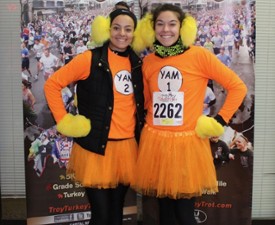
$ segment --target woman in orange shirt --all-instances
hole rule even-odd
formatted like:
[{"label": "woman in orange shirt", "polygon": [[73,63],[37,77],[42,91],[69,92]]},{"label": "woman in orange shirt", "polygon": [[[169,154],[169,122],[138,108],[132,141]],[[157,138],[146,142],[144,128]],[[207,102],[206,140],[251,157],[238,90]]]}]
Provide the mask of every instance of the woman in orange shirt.
[{"label": "woman in orange shirt", "polygon": [[[135,181],[132,185],[136,190],[144,195],[157,196],[159,204],[160,225],[172,225],[176,224],[183,225],[195,225],[194,208],[195,197],[200,196],[205,193],[213,194],[218,192],[216,174],[209,142],[209,136],[218,136],[222,134],[227,123],[241,103],[246,93],[246,87],[240,78],[231,70],[220,62],[215,55],[202,47],[193,45],[197,30],[196,21],[190,16],[186,14],[176,5],[164,4],[155,9],[153,14],[148,14],[142,19],[136,32],[139,43],[143,43],[145,48],[154,48],[154,52],[144,57],[142,69],[144,84],[145,110],[147,108],[146,123],[141,134]],[[203,115],[203,105],[206,88],[209,80],[214,80],[223,86],[227,91],[227,96],[223,106],[214,118]]]},{"label": "woman in orange shirt", "polygon": [[[79,182],[85,187],[87,196],[91,204],[92,218],[90,224],[97,225],[122,225],[124,199],[127,190],[134,177],[134,168],[137,156],[137,145],[136,138],[142,127],[144,114],[143,109],[144,100],[143,95],[143,86],[141,70],[141,60],[130,47],[134,36],[137,20],[133,13],[124,9],[117,9],[110,13],[109,17],[98,16],[92,23],[92,39],[103,46],[85,52],[78,55],[67,64],[54,73],[47,81],[45,85],[45,92],[47,101],[57,123],[57,130],[67,136],[74,137],[74,143],[67,170],[68,174],[73,175],[75,180]],[[67,113],[62,101],[61,90],[72,82],[77,84],[77,98],[78,116]]]}]

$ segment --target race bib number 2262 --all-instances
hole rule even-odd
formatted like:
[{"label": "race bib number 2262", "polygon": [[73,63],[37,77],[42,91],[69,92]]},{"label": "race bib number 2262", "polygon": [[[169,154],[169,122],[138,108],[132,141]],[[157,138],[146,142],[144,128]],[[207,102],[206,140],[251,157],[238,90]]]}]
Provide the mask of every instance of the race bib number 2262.
[{"label": "race bib number 2262", "polygon": [[153,95],[153,123],[154,125],[165,126],[179,126],[183,124],[184,94],[183,92],[154,92]]}]

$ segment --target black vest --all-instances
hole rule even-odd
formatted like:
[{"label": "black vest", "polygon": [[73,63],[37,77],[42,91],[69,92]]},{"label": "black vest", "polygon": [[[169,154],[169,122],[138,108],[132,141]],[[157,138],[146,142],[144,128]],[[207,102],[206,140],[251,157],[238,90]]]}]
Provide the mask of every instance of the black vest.
[{"label": "black vest", "polygon": [[[81,147],[98,154],[104,155],[109,133],[112,114],[114,105],[113,84],[112,74],[109,68],[107,52],[108,54],[108,43],[105,43],[102,47],[91,50],[92,52],[92,62],[89,77],[85,80],[81,80],[77,82],[77,94],[79,114],[89,118],[91,122],[91,132],[85,137],[79,138],[75,138],[75,142],[79,144]],[[144,106],[143,85],[141,67],[141,60],[129,47],[129,56],[131,64],[132,84],[133,82],[134,95],[136,106],[136,121],[137,121],[135,134],[137,139],[139,139],[140,132],[144,124]]]}]

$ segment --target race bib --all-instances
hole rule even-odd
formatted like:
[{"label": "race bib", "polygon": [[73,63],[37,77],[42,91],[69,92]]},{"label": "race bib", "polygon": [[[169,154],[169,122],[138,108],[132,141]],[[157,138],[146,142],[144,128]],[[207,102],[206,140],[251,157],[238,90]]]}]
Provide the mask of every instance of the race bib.
[{"label": "race bib", "polygon": [[184,100],[184,92],[154,92],[153,95],[153,123],[154,125],[165,126],[179,126],[183,124],[183,120]]}]

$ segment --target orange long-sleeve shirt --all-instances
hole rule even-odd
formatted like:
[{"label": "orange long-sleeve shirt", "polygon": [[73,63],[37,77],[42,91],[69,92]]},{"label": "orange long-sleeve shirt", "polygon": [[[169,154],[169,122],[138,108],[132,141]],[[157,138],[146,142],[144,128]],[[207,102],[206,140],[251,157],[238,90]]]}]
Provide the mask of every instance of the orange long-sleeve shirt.
[{"label": "orange long-sleeve shirt", "polygon": [[[221,63],[214,54],[201,47],[196,46],[192,46],[185,53],[175,56],[161,58],[153,54],[151,54],[144,58],[143,65],[144,86],[145,108],[148,110],[146,118],[146,122],[151,126],[155,126],[160,129],[164,129],[182,131],[194,130],[198,117],[203,113],[203,101],[207,85],[209,79],[214,80],[225,88],[228,92],[224,104],[218,113],[227,123],[238,108],[246,94],[247,90],[246,86],[236,73]],[[153,97],[153,93],[160,92],[170,92],[183,93],[183,101],[178,105],[182,105],[182,107],[174,107],[175,113],[182,108],[183,113],[182,114],[183,120],[181,125],[171,126],[153,125],[153,118],[160,115],[162,113],[171,114],[171,109],[163,108],[161,107],[161,103]]]},{"label": "orange long-sleeve shirt", "polygon": [[[134,137],[135,119],[135,107],[132,84],[131,83],[131,65],[128,57],[124,57],[117,55],[110,50],[108,50],[108,58],[110,69],[112,72],[113,80],[114,102],[114,106],[110,128],[109,138],[127,138]],[[79,80],[85,80],[90,74],[92,54],[91,51],[87,51],[82,54],[80,54],[67,64],[54,73],[47,81],[44,86],[45,94],[49,106],[57,123],[67,114],[63,101],[62,102],[61,90],[72,82],[76,82]],[[94,123],[91,120],[91,125]]]}]

